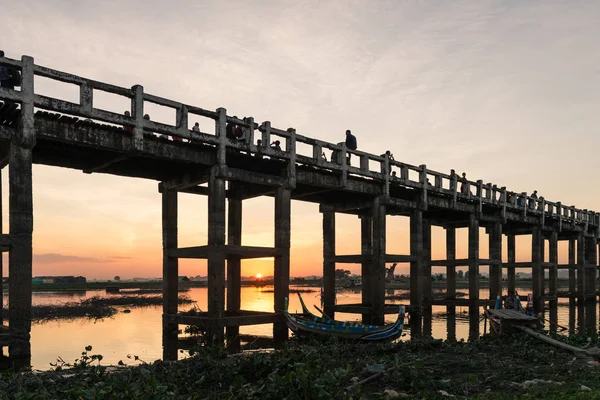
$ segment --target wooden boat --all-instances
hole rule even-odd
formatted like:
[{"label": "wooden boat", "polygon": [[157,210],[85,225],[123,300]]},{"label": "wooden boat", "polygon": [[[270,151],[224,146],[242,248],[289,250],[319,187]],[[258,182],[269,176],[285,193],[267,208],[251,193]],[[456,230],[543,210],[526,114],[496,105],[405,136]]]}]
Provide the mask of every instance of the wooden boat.
[{"label": "wooden boat", "polygon": [[[539,321],[534,317],[532,312],[528,312],[530,307],[531,300],[531,296],[529,296],[527,309],[522,307],[518,293],[515,293],[515,296],[504,304],[504,308],[501,299],[501,295],[499,292],[495,307],[492,309],[486,309],[484,312],[484,316],[490,321],[490,325],[496,334],[510,333],[513,327],[520,326],[539,327]],[[509,308],[506,308],[507,303],[510,304]]]},{"label": "wooden boat", "polygon": [[[405,310],[404,306],[399,306],[399,312],[397,321],[395,323],[383,326],[366,325],[358,323],[336,321],[326,316],[322,317],[318,317],[309,312],[306,317],[308,309],[303,304],[303,310],[306,314],[297,315],[293,315],[288,312],[288,304],[286,298],[286,305],[284,313],[288,327],[296,334],[302,335],[334,336],[342,339],[374,342],[379,341],[389,341],[400,337],[403,329],[404,323]],[[309,316],[316,317],[316,320]]]}]

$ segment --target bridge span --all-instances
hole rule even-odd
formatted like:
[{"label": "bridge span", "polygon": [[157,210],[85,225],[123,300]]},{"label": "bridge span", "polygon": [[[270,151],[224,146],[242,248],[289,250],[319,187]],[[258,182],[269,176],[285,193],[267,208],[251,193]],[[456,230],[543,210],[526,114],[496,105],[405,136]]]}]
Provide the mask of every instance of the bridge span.
[{"label": "bridge span", "polygon": [[[292,200],[319,203],[323,226],[323,282],[325,311],[332,315],[337,311],[361,314],[364,322],[382,324],[385,314],[396,310],[385,304],[386,262],[410,262],[411,336],[432,334],[424,318],[435,304],[447,305],[450,316],[458,305],[469,306],[471,317],[470,338],[479,337],[479,307],[489,303],[502,287],[502,276],[505,271],[509,291],[515,288],[515,268],[529,268],[532,272],[532,289],[535,311],[542,311],[546,302],[556,302],[558,269],[569,270],[569,296],[584,301],[590,326],[596,326],[596,284],[600,214],[542,198],[533,198],[484,181],[467,181],[453,173],[444,173],[390,159],[389,155],[374,155],[307,136],[292,128],[277,129],[268,121],[258,124],[250,117],[239,119],[227,115],[226,109],[208,110],[146,93],[143,86],[121,87],[36,65],[32,57],[24,56],[19,60],[0,58],[0,64],[21,70],[21,85],[15,89],[0,88],[0,166],[9,166],[9,232],[0,234],[0,249],[9,253],[9,315],[1,316],[0,345],[9,347],[9,355],[17,360],[27,359],[30,349],[33,208],[32,195],[32,163],[157,181],[162,203],[163,266],[163,319],[164,359],[177,358],[177,330],[179,325],[202,325],[222,341],[226,334],[228,347],[239,349],[239,326],[272,323],[275,342],[286,340],[289,334],[282,313],[289,291],[290,269],[290,221]],[[241,259],[272,257],[274,261],[274,312],[258,312],[240,309]],[[177,311],[178,263],[179,258],[208,259],[208,311],[199,315],[183,315]],[[275,201],[275,239],[273,248],[242,245],[242,201],[259,196],[272,196]],[[179,247],[177,238],[178,192],[208,196],[208,244],[191,247]],[[335,268],[342,262],[362,265],[362,302],[358,304],[335,304]],[[361,219],[361,254],[335,254],[335,217],[337,213],[353,214]],[[386,250],[386,218],[389,214],[410,217],[410,254],[389,254]],[[38,94],[34,85],[36,76],[79,86],[79,102],[70,102]],[[130,116],[97,108],[93,97],[100,91],[130,99]],[[432,299],[431,267],[445,267],[448,281],[445,300]],[[435,261],[431,256],[431,226],[442,226],[446,232],[446,258]],[[148,103],[170,108],[175,111],[176,121],[171,125],[143,118]],[[515,235],[532,235],[531,262],[515,262]],[[456,267],[469,267],[469,295],[465,300],[456,297]],[[456,259],[456,228],[468,228],[468,258]],[[489,266],[490,299],[479,299],[479,266]],[[213,133],[190,130],[190,116],[215,124]],[[480,227],[489,233],[489,258],[479,258]],[[558,241],[568,241],[569,256],[566,265],[558,262]],[[226,136],[228,123],[242,127],[243,137],[233,140]],[[281,140],[282,151],[269,148],[272,140]],[[508,258],[502,259],[503,240],[507,242]],[[337,155],[325,160],[322,156],[325,149]],[[544,256],[544,246],[548,246],[548,260]],[[350,154],[352,163],[345,162]]]}]

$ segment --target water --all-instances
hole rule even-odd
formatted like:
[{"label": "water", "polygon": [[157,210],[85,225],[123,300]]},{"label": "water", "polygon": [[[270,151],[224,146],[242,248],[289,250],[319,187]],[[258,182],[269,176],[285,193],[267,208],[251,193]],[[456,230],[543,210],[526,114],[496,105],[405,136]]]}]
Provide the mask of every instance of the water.
[{"label": "water", "polygon": [[[85,347],[89,345],[93,346],[92,354],[103,354],[103,365],[116,364],[121,360],[131,365],[136,363],[126,356],[138,356],[142,361],[151,362],[162,357],[162,306],[151,306],[138,308],[132,307],[130,313],[119,313],[113,317],[97,321],[80,318],[68,321],[62,320],[39,323],[34,323],[31,330],[32,368],[45,370],[60,357],[67,362],[71,362],[80,356]],[[469,326],[468,306],[456,306],[456,318],[448,321],[446,306],[432,306],[431,333],[433,338],[446,339],[449,333],[456,335],[456,339],[469,339]],[[273,311],[273,296],[272,287],[241,287],[242,310]],[[96,296],[110,296],[101,291],[88,291],[86,292],[34,292],[33,297],[33,304],[58,304],[81,300]],[[559,299],[557,310],[557,323],[575,330],[575,321],[581,319],[580,314],[573,307],[569,307],[569,299]],[[193,288],[185,294],[196,302],[196,307],[207,310],[207,288]],[[361,303],[361,291],[345,290],[337,293],[337,304]],[[272,324],[240,327],[240,333],[263,336],[272,336]],[[310,309],[314,310],[313,305],[320,306],[320,288],[307,288],[315,291],[301,294]],[[291,312],[302,311],[297,295],[291,294],[289,308]],[[360,315],[354,314],[336,313],[336,319],[345,320],[360,320]],[[490,292],[483,288],[480,292],[480,299],[487,299]],[[387,295],[407,294],[405,290],[386,291]],[[386,303],[408,304],[409,300],[387,300]],[[397,316],[389,313],[386,317],[386,322],[394,322]],[[180,306],[180,310],[184,311],[194,307],[188,304]],[[411,337],[408,328],[401,340],[406,340]],[[479,321],[479,331],[483,333],[483,321]],[[129,307],[119,307],[120,311]],[[545,317],[550,318],[547,310]]]}]

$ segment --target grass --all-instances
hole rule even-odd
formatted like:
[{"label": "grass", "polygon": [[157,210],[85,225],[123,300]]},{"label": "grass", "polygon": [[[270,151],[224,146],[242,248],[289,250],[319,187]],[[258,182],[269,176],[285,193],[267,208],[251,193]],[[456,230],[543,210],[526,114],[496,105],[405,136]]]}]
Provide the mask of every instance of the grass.
[{"label": "grass", "polygon": [[[90,354],[91,346],[73,364],[57,363],[53,371],[35,374],[30,372],[4,374],[0,381],[0,391],[7,399],[96,399],[131,398],[166,399],[381,399],[397,394],[402,398],[437,399],[591,399],[600,397],[600,370],[585,359],[579,359],[526,336],[515,335],[511,337],[485,337],[476,343],[428,341],[417,341],[383,345],[340,343],[334,340],[326,343],[291,341],[281,349],[268,353],[256,353],[227,356],[222,348],[207,347],[198,349],[197,355],[177,362],[156,362],[134,367],[124,367],[116,371],[100,366],[102,356]],[[356,386],[360,381],[377,374],[375,379]],[[76,367],[68,374],[63,374],[64,367]]]},{"label": "grass", "polygon": [[[127,296],[98,297],[94,297],[77,302],[72,302],[56,305],[37,305],[32,307],[32,321],[41,322],[52,320],[82,318],[82,317],[94,319],[108,318],[119,312],[116,306],[140,307],[156,305],[162,305],[162,296],[143,296],[135,295]],[[179,304],[189,304],[194,302],[187,296],[179,296]],[[9,312],[5,308],[5,313]]]}]

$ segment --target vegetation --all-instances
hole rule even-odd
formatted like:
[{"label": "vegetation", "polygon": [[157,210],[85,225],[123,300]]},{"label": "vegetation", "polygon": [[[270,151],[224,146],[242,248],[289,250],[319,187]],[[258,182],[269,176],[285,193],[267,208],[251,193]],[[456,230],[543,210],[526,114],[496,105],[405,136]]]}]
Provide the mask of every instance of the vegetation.
[{"label": "vegetation", "polygon": [[[85,317],[95,319],[107,318],[112,316],[118,312],[117,306],[141,307],[155,305],[162,305],[162,296],[146,296],[133,295],[129,296],[94,297],[77,302],[71,302],[55,305],[34,305],[32,308],[32,320],[40,322],[59,319],[69,319]],[[179,296],[179,304],[189,304],[193,302],[188,296]],[[6,309],[4,313],[9,313]]]},{"label": "vegetation", "polygon": [[[87,347],[81,358],[70,364],[59,359],[51,371],[43,373],[5,373],[0,379],[0,391],[3,399],[113,399],[123,398],[176,399],[340,399],[379,398],[458,399],[591,399],[600,397],[600,370],[586,359],[579,359],[525,336],[515,335],[511,337],[486,337],[475,343],[451,342],[405,342],[381,345],[346,344],[335,341],[324,343],[293,341],[278,351],[227,356],[223,348],[211,347],[199,348],[195,356],[178,362],[156,362],[139,366],[114,369],[101,366],[102,356],[91,354],[91,346]],[[67,374],[64,368],[72,368]]]}]

